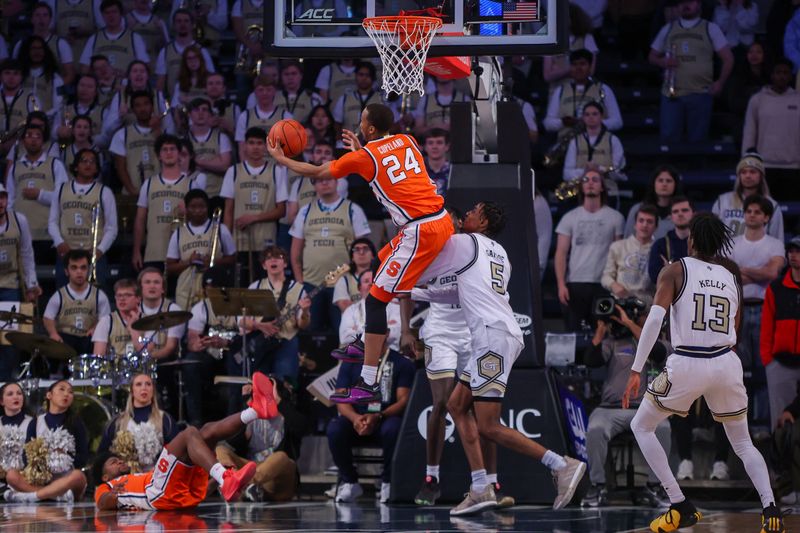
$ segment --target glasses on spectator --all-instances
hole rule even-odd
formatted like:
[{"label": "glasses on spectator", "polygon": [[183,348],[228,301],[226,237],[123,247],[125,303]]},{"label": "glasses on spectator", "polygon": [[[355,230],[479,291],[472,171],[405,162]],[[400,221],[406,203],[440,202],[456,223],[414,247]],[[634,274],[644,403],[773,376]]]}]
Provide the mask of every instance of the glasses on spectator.
[{"label": "glasses on spectator", "polygon": [[265,253],[265,258],[268,259],[278,258],[281,259],[285,259],[285,255],[282,253],[272,252],[269,252]]},{"label": "glasses on spectator", "polygon": [[97,164],[97,162],[95,158],[91,157],[83,157],[79,159],[80,164],[81,163],[90,163]]},{"label": "glasses on spectator", "polygon": [[365,245],[358,245],[353,247],[353,252],[359,253],[363,253],[370,252],[371,250],[369,246]]}]

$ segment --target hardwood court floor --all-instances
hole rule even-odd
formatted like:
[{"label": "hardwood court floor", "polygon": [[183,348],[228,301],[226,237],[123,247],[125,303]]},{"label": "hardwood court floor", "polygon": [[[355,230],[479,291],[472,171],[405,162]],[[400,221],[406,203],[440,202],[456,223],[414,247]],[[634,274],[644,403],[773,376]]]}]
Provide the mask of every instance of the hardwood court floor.
[{"label": "hardwood court floor", "polygon": [[[4,533],[20,533],[94,531],[131,533],[205,531],[243,532],[270,531],[280,532],[379,531],[406,532],[498,532],[511,531],[565,533],[646,532],[654,514],[653,510],[633,507],[609,507],[599,511],[570,508],[560,511],[534,506],[520,506],[504,512],[487,512],[476,517],[450,519],[447,505],[423,509],[401,505],[381,505],[365,500],[356,504],[336,504],[320,501],[308,501],[279,504],[264,504],[240,503],[228,506],[221,503],[206,503],[191,511],[177,512],[96,512],[89,501],[69,506],[63,504],[43,503],[37,505],[19,504],[0,504],[0,530]],[[685,531],[693,533],[756,533],[761,529],[759,511],[745,505],[733,510],[730,504],[700,506],[705,518],[699,524]],[[791,515],[786,519],[787,531],[800,532],[800,515]]]}]

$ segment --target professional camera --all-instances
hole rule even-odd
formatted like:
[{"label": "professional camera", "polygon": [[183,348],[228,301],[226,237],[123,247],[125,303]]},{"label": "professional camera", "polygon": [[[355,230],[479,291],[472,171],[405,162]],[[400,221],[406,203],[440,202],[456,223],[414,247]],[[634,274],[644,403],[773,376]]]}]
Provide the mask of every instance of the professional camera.
[{"label": "professional camera", "polygon": [[635,321],[642,315],[646,308],[646,303],[637,297],[632,296],[625,298],[618,298],[609,295],[595,298],[593,308],[593,315],[595,319],[610,322],[612,316],[620,317],[616,304],[621,307],[631,320]]}]

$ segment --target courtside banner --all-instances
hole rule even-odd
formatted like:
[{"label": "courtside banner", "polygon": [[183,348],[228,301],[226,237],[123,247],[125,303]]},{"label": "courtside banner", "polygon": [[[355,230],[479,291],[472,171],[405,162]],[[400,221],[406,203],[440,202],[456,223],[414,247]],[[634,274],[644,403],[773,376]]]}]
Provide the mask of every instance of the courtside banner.
[{"label": "courtside banner", "polygon": [[581,400],[559,383],[557,386],[562,406],[568,434],[572,442],[574,457],[582,460],[588,463],[588,456],[586,450],[586,430],[588,426],[588,418],[585,409]]},{"label": "courtside banner", "polygon": [[[500,410],[503,424],[519,431],[527,437],[560,454],[567,453],[567,443],[560,402],[556,390],[556,383],[548,369],[515,369],[511,374],[506,396]],[[392,462],[392,502],[411,503],[425,478],[426,456],[427,420],[432,408],[430,386],[424,370],[420,368],[417,372]],[[551,504],[556,494],[550,471],[539,462],[529,457],[498,447],[498,472],[504,493],[514,497],[518,503]],[[470,469],[466,460],[456,428],[451,418],[447,415],[444,446],[440,468],[440,477],[443,502],[460,502],[470,483]]]}]

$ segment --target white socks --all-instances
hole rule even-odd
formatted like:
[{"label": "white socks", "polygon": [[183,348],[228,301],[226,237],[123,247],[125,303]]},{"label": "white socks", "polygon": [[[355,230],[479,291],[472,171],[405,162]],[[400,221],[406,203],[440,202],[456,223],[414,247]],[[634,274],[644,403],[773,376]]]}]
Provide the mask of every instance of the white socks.
[{"label": "white socks", "polygon": [[488,484],[493,484],[497,483],[498,480],[497,473],[493,473],[495,474],[487,474],[486,479]]},{"label": "white socks", "polygon": [[248,409],[243,410],[240,414],[240,418],[242,423],[246,425],[258,419],[259,416],[255,409],[251,407],[246,408]]},{"label": "white socks", "polygon": [[39,499],[35,491],[33,492],[19,492],[9,488],[5,493],[4,497],[7,501],[11,501],[21,503],[29,503],[38,502]]},{"label": "white socks", "polygon": [[659,410],[651,401],[645,399],[640,405],[631,423],[631,428],[642,453],[645,459],[653,472],[660,481],[672,504],[685,501],[685,497],[680,488],[678,483],[669,466],[667,455],[655,435],[655,429],[661,421],[667,418],[668,414]]},{"label": "white socks", "polygon": [[439,465],[426,465],[426,476],[430,476],[435,478],[439,481],[439,475],[440,469]]},{"label": "white socks", "polygon": [[736,455],[741,459],[747,473],[759,494],[764,509],[775,501],[771,487],[767,467],[763,457],[753,444],[749,433],[746,418],[724,422],[723,426],[729,441]]},{"label": "white socks", "polygon": [[209,475],[218,483],[221,488],[224,483],[223,475],[226,469],[221,463],[215,463],[209,471]]},{"label": "white socks", "polygon": [[486,488],[488,484],[487,478],[487,474],[485,469],[479,469],[481,470],[471,471],[471,476],[472,482],[471,486],[473,490],[477,493],[482,493]]},{"label": "white socks", "polygon": [[544,465],[551,470],[557,471],[562,469],[567,466],[566,460],[561,456],[555,453],[550,450],[547,450],[541,460]]},{"label": "white socks", "polygon": [[362,365],[361,374],[360,374],[365,383],[366,384],[371,386],[375,384],[377,376],[378,366],[371,366],[364,364],[366,365]]}]

